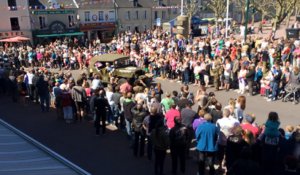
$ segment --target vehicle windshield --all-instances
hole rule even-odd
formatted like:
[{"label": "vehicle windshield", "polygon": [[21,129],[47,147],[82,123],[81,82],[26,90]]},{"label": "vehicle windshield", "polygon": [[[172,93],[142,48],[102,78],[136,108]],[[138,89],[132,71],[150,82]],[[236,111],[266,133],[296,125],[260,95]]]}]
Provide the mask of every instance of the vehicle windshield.
[{"label": "vehicle windshield", "polygon": [[94,65],[94,66],[98,71],[106,67],[112,67],[113,65],[113,68],[120,68],[124,67],[129,66],[129,60],[127,59],[120,59],[118,60],[117,60],[113,62],[106,62],[96,61]]}]

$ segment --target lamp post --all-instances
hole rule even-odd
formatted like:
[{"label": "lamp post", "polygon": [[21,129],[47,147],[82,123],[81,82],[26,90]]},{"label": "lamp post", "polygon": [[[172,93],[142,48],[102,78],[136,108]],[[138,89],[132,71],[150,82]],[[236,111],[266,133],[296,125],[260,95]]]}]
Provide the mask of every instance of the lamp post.
[{"label": "lamp post", "polygon": [[249,14],[248,16],[249,12],[249,2],[250,4],[249,0],[246,0],[246,5],[245,9],[246,7],[245,12],[245,29],[244,33],[245,31],[244,36],[244,43],[246,40],[248,29],[248,24]]},{"label": "lamp post", "polygon": [[185,15],[183,13],[183,1],[185,0],[181,0],[181,16]]},{"label": "lamp post", "polygon": [[225,35],[227,39],[228,36],[228,24],[229,10],[229,0],[227,0],[227,5],[226,18],[226,28]]}]

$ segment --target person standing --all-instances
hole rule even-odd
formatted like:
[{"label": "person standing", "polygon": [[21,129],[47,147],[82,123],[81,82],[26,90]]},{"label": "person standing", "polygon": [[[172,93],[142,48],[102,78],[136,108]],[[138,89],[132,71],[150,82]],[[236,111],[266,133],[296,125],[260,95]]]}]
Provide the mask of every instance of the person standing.
[{"label": "person standing", "polygon": [[64,118],[66,122],[67,123],[71,123],[73,118],[72,100],[72,98],[70,93],[67,89],[65,85],[63,86],[62,87],[62,92],[60,94],[61,101],[61,105],[63,109]]},{"label": "person standing", "polygon": [[128,137],[131,139],[132,133],[132,129],[131,124],[132,126],[132,120],[133,116],[131,110],[135,105],[135,103],[132,98],[132,93],[130,92],[129,91],[126,95],[126,97],[123,103],[124,116],[126,125],[126,129]]},{"label": "person standing", "polygon": [[246,79],[248,86],[248,88],[249,96],[253,96],[253,88],[254,84],[255,72],[255,67],[254,65],[250,65],[249,68],[248,72],[246,74]]},{"label": "person standing", "polygon": [[185,165],[186,167],[185,158],[185,153],[188,141],[188,133],[187,129],[181,122],[181,118],[179,117],[175,117],[174,120],[175,126],[171,129],[169,134],[170,140],[170,146],[172,162],[172,173],[175,174],[177,173],[177,166],[178,160],[179,158],[180,166],[180,171],[183,175],[185,172]]},{"label": "person standing", "polygon": [[42,112],[49,112],[50,102],[49,86],[48,81],[45,77],[41,74],[36,84],[37,91],[40,98],[40,103]]},{"label": "person standing", "polygon": [[167,128],[164,125],[164,124],[163,120],[159,120],[156,124],[155,128],[151,131],[151,138],[153,145],[154,149],[155,161],[155,165],[154,169],[155,171],[155,175],[163,175],[164,167],[164,163],[166,155],[166,152],[169,147],[169,137],[167,132]]},{"label": "person standing", "polygon": [[106,121],[107,111],[109,111],[111,110],[107,99],[105,98],[105,94],[104,90],[98,90],[98,88],[95,92],[96,96],[97,96],[94,100],[94,109],[96,114],[95,121],[94,126],[95,124],[96,130],[96,135],[98,136],[100,132],[100,120],[102,123],[102,133],[105,134],[106,130]]},{"label": "person standing", "polygon": [[134,107],[131,110],[133,116],[132,123],[134,134],[134,142],[133,149],[134,155],[136,158],[139,150],[139,156],[142,157],[144,156],[145,137],[145,133],[142,125],[145,117],[147,116],[147,113],[145,109],[143,109],[143,102],[138,102],[138,104]]},{"label": "person standing", "polygon": [[71,91],[72,98],[74,101],[76,106],[77,116],[77,120],[78,118],[81,122],[84,116],[85,105],[86,99],[86,92],[84,88],[82,86],[83,81],[79,79],[76,83],[77,85],[73,87]]},{"label": "person standing", "polygon": [[210,168],[209,173],[210,175],[214,175],[215,170],[214,167],[214,160],[215,154],[217,151],[217,140],[219,131],[215,124],[211,123],[212,119],[212,116],[208,113],[204,115],[205,122],[196,129],[196,138],[197,144],[196,148],[198,152],[198,174],[200,175],[204,175],[205,173],[205,162],[208,162],[209,168]]}]

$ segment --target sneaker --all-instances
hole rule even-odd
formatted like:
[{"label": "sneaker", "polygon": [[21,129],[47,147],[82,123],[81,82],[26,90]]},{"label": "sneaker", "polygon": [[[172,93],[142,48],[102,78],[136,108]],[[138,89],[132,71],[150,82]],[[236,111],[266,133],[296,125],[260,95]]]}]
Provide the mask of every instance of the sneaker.
[{"label": "sneaker", "polygon": [[272,102],[272,99],[267,99],[267,102]]}]

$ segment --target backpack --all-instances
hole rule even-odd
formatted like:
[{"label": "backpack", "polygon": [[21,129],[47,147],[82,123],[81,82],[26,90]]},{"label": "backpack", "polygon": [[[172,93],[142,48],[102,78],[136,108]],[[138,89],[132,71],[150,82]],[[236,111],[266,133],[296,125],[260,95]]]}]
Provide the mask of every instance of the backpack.
[{"label": "backpack", "polygon": [[188,132],[186,127],[184,126],[181,127],[177,130],[175,131],[175,135],[174,139],[175,145],[179,146],[183,146],[187,144],[188,140]]}]

